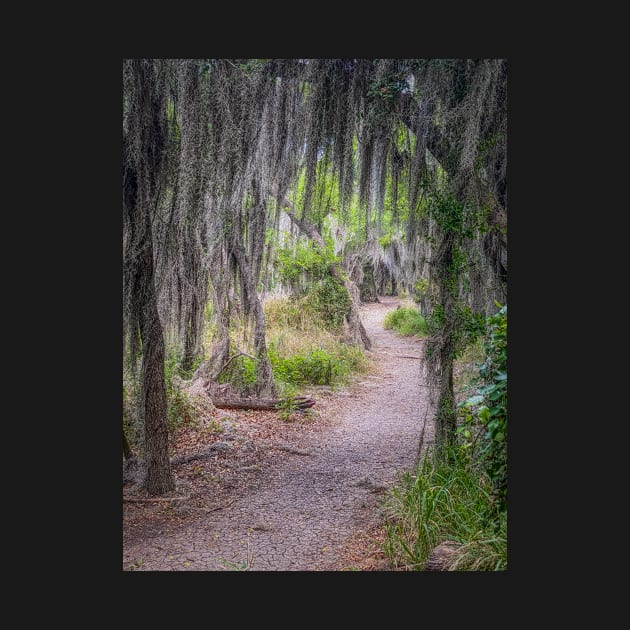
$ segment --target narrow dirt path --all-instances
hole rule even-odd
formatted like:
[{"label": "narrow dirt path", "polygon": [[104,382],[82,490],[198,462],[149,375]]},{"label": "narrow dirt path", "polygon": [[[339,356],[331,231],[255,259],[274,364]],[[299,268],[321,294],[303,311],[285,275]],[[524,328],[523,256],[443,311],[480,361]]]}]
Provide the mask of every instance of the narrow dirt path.
[{"label": "narrow dirt path", "polygon": [[[382,303],[362,306],[362,315],[365,327],[373,342],[372,356],[376,359],[376,368],[354,385],[329,397],[318,398],[317,411],[330,422],[307,437],[306,448],[297,453],[290,453],[264,471],[256,484],[227,504],[225,509],[214,511],[173,531],[124,542],[123,564],[136,563],[135,570],[229,570],[231,563],[254,570],[340,570],[340,552],[359,534],[365,533],[379,523],[378,503],[384,490],[394,483],[398,474],[413,467],[427,407],[426,388],[420,387],[422,342],[399,337],[381,327],[385,314],[401,303],[397,298],[382,298]],[[424,444],[433,442],[433,428],[427,422]]]}]

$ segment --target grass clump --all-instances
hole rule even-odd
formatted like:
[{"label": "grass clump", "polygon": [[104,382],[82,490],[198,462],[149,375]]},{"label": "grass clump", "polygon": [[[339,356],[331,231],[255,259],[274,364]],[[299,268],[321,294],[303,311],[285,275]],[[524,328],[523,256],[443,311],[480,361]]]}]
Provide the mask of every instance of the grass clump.
[{"label": "grass clump", "polygon": [[434,547],[448,539],[461,544],[445,566],[445,570],[497,571],[507,569],[507,511],[496,514],[491,499],[492,483],[483,469],[472,464],[466,456],[453,449],[445,456],[439,457],[428,451],[419,465],[415,475],[405,474],[402,478],[400,484],[391,490],[385,501],[387,516],[385,553],[393,565],[410,570],[423,570],[429,554]]},{"label": "grass clump", "polygon": [[383,325],[385,329],[393,330],[403,336],[424,336],[426,333],[426,323],[425,319],[417,308],[411,307],[400,307],[395,310],[388,313],[385,317]]}]

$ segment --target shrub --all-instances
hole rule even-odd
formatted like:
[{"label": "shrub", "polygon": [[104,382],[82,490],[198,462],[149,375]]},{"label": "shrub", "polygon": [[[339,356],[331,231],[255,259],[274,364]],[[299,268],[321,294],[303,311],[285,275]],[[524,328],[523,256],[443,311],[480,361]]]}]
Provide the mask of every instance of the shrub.
[{"label": "shrub", "polygon": [[349,312],[351,304],[350,298],[346,287],[339,281],[332,277],[328,276],[315,283],[303,299],[303,305],[321,319],[324,325],[333,330],[337,330],[341,327],[345,317]]},{"label": "shrub", "polygon": [[324,348],[315,348],[302,353],[283,357],[278,353],[277,345],[270,343],[269,356],[275,379],[279,381],[296,385],[333,385],[341,383],[351,372],[363,369],[364,363],[363,353],[359,349],[339,343],[332,351]]},{"label": "shrub", "polygon": [[404,336],[425,336],[427,328],[425,320],[418,309],[411,307],[399,307],[398,309],[389,312],[385,317],[383,325],[385,329],[392,329]]}]

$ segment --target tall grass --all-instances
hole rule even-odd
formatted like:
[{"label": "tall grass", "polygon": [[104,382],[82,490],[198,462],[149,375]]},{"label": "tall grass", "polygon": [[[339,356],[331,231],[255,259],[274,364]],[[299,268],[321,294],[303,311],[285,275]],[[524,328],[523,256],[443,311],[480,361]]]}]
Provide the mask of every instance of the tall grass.
[{"label": "tall grass", "polygon": [[419,465],[415,475],[406,474],[401,480],[400,484],[391,490],[383,503],[387,516],[385,552],[393,566],[411,570],[423,570],[429,554],[434,547],[448,539],[462,544],[447,562],[446,570],[462,570],[493,571],[507,569],[507,514],[494,512],[490,498],[491,484],[485,473],[453,449],[446,457],[439,457],[431,452],[427,453]]},{"label": "tall grass", "polygon": [[277,385],[280,391],[289,394],[295,393],[299,387],[306,385],[340,385],[346,383],[353,373],[362,372],[367,369],[367,360],[360,348],[342,343],[338,335],[331,331],[325,319],[302,301],[283,297],[276,297],[266,300],[264,307],[267,324],[268,353]]},{"label": "tall grass", "polygon": [[392,329],[404,336],[424,336],[426,333],[426,321],[417,308],[411,307],[400,307],[395,310],[391,311],[385,316],[383,324],[385,329]]}]

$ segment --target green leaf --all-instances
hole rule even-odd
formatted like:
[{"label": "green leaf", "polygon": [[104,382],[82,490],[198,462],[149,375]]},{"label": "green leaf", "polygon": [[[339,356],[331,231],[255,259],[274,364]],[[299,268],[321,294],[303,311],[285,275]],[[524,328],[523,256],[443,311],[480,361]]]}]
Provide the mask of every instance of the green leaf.
[{"label": "green leaf", "polygon": [[463,406],[465,407],[469,407],[477,405],[484,401],[484,397],[480,395],[476,395],[471,397],[464,401]]},{"label": "green leaf", "polygon": [[497,389],[489,394],[488,398],[492,401],[494,401],[499,399],[504,395],[503,391]]}]

